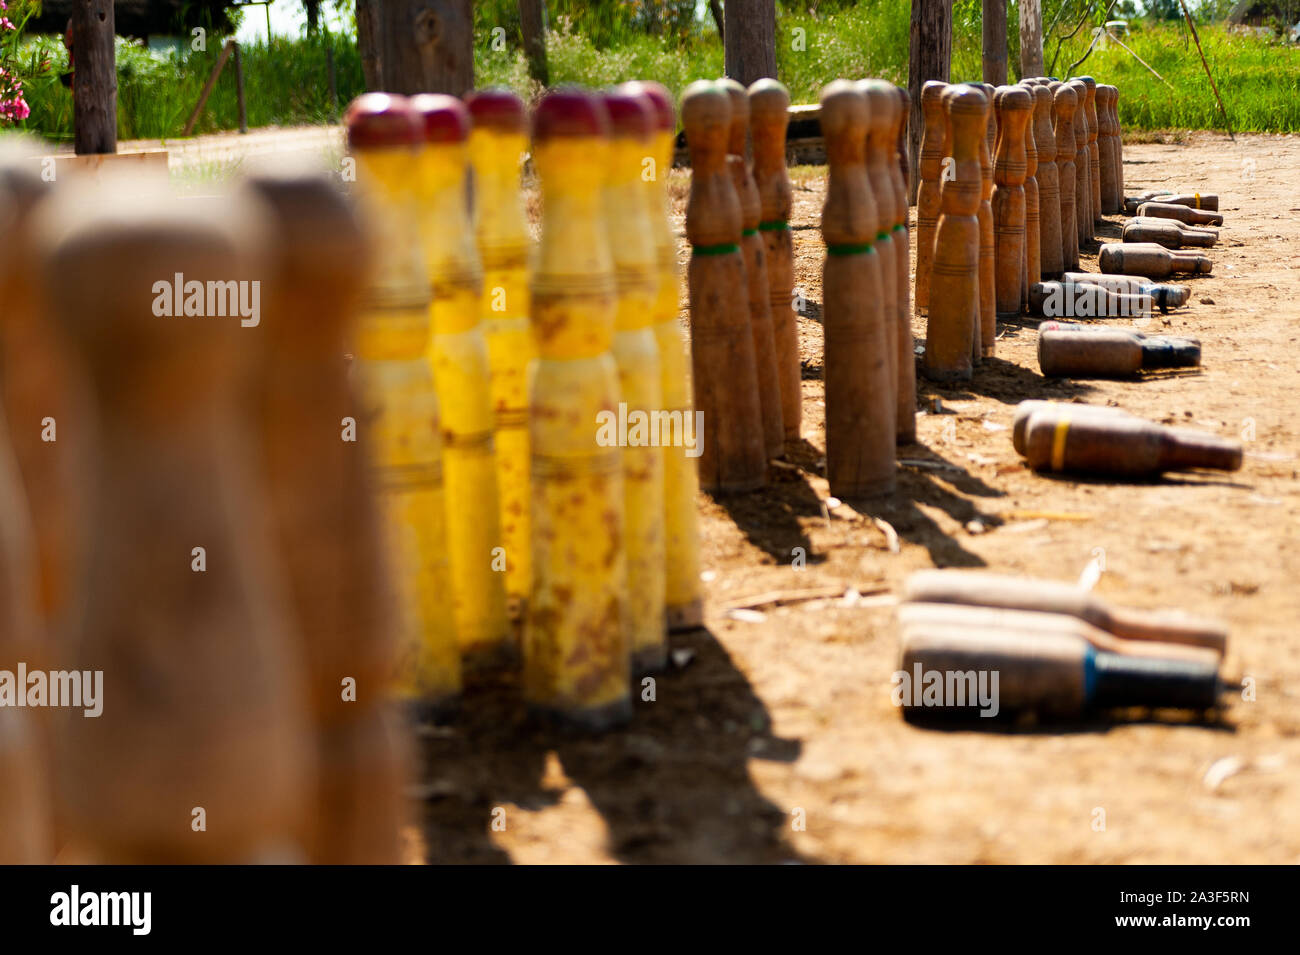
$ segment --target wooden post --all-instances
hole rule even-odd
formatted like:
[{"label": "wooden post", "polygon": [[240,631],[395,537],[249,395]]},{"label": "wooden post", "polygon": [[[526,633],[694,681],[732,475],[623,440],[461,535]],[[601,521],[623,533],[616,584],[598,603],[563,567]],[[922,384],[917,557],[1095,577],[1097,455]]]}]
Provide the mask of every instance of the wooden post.
[{"label": "wooden post", "polygon": [[383,91],[383,80],[379,57],[378,38],[380,34],[378,19],[379,4],[373,0],[356,0],[356,12],[358,47],[362,64],[364,84],[367,91]]},{"label": "wooden post", "polygon": [[236,40],[233,46],[233,54],[236,84],[239,130],[240,134],[246,134],[248,130],[244,78],[242,66],[241,48]]},{"label": "wooden post", "polygon": [[115,34],[114,4],[111,0],[75,0],[71,17],[75,74],[73,86],[75,151],[78,155],[116,152],[117,89],[114,40]]},{"label": "wooden post", "polygon": [[473,20],[470,0],[359,0],[357,12],[359,45],[368,88],[402,94],[433,92],[462,96],[473,89]]},{"label": "wooden post", "polygon": [[724,32],[725,75],[747,87],[760,78],[776,78],[775,35],[775,0],[725,0],[725,22],[727,26]]},{"label": "wooden post", "polygon": [[544,86],[549,85],[549,74],[546,55],[545,28],[545,9],[543,0],[518,0],[518,9],[520,17],[522,38],[530,77]]},{"label": "wooden post", "polygon": [[235,40],[229,39],[225,44],[201,92],[200,97],[188,119],[181,135],[187,137],[192,134],[194,128],[218,79],[236,44]]},{"label": "wooden post", "polygon": [[1041,11],[1041,0],[1019,0],[1019,25],[1021,78],[1044,75],[1043,52],[1043,37]]},{"label": "wooden post", "polygon": [[935,80],[947,83],[950,75],[952,36],[952,0],[911,0],[911,31],[908,87],[910,99],[909,134],[909,203],[915,205],[919,186],[918,165],[924,123],[921,114],[921,91],[925,82]]},{"label": "wooden post", "polygon": [[983,44],[982,48],[983,82],[998,86],[1007,84],[1008,74],[1007,30],[1007,0],[982,0],[982,28]]}]

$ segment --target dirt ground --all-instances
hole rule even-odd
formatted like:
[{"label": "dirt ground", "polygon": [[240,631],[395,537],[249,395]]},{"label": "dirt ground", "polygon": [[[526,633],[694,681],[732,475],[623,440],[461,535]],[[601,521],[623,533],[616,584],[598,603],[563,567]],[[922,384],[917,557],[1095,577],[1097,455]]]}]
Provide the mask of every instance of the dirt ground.
[{"label": "dirt ground", "polygon": [[[1047,381],[1037,373],[1034,320],[1000,326],[996,353],[964,388],[941,388],[919,381],[920,408],[939,397],[943,413],[920,413],[918,444],[900,449],[898,493],[887,499],[826,508],[820,303],[822,177],[797,182],[794,218],[797,282],[807,303],[799,323],[804,367],[804,442],[759,494],[700,500],[708,628],[672,638],[678,661],[625,730],[594,738],[567,738],[528,728],[513,688],[496,685],[469,694],[462,719],[421,737],[424,776],[413,793],[424,823],[409,833],[411,861],[597,863],[603,862],[1300,863],[1300,652],[1292,628],[1300,614],[1300,503],[1295,416],[1300,378],[1300,199],[1300,137],[1194,135],[1184,141],[1125,146],[1128,194],[1161,185],[1219,193],[1226,221],[1211,275],[1195,278],[1190,305],[1169,315],[1166,330],[1202,339],[1203,369],[1124,383]],[[1221,618],[1232,627],[1225,675],[1253,683],[1253,701],[1231,693],[1220,712],[1190,723],[1141,712],[1065,726],[936,731],[907,724],[889,699],[898,654],[893,597],[910,571],[931,567],[972,567],[1072,581],[1094,560],[1105,564],[1096,591],[1120,605],[1179,608]],[[1050,478],[1025,470],[1011,446],[1009,428],[1016,402],[1030,396],[1109,403],[1158,421],[1244,438],[1247,453],[1240,473],[1126,483]],[[1119,216],[1099,230],[1106,240],[1119,238]],[[1085,270],[1096,271],[1096,244],[1085,248]],[[794,548],[806,551],[806,567],[792,567]],[[924,342],[924,319],[917,319],[912,334]]]}]

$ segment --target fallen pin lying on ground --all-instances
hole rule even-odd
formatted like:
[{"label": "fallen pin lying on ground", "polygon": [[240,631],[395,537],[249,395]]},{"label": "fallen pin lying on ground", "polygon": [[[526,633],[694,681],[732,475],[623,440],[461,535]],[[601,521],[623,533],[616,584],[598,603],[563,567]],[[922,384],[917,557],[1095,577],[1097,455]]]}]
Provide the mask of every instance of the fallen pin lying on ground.
[{"label": "fallen pin lying on ground", "polygon": [[1219,198],[1217,194],[1207,193],[1178,194],[1158,190],[1146,192],[1134,197],[1127,197],[1124,201],[1125,212],[1131,215],[1135,214],[1142,204],[1149,201],[1157,201],[1164,204],[1184,205],[1191,208],[1217,211],[1219,207]]},{"label": "fallen pin lying on ground", "polygon": [[1141,243],[1153,242],[1170,249],[1179,249],[1184,247],[1209,248],[1217,244],[1218,236],[1216,231],[1208,229],[1197,229],[1185,226],[1175,220],[1152,218],[1134,218],[1124,226],[1122,234],[1123,241]]},{"label": "fallen pin lying on ground", "polygon": [[962,718],[1031,712],[1050,718],[1070,718],[1110,709],[1135,706],[1203,710],[1215,707],[1221,690],[1216,653],[1200,650],[1197,657],[1139,656],[1099,648],[1085,636],[1098,630],[1079,620],[1058,615],[1010,611],[987,611],[960,622],[926,611],[911,610],[922,605],[900,606],[901,656],[899,669],[893,676],[893,699],[907,718]]},{"label": "fallen pin lying on ground", "polygon": [[1220,213],[1195,209],[1185,205],[1157,200],[1143,203],[1137,209],[1137,216],[1169,219],[1195,226],[1199,225],[1222,226],[1225,218]]},{"label": "fallen pin lying on ground", "polygon": [[1064,408],[1073,417],[1091,415],[1132,417],[1129,413],[1117,407],[1071,403],[1062,403],[1049,400],[1029,399],[1019,402],[1012,426],[1012,443],[1015,450],[1023,456],[1025,452],[1025,433],[1030,418],[1037,410],[1048,408]]},{"label": "fallen pin lying on ground", "polygon": [[1171,611],[1148,611],[1113,606],[1088,590],[1071,583],[965,570],[924,570],[911,575],[905,584],[902,599],[909,604],[947,604],[1056,614],[1068,618],[1075,618],[1114,637],[1139,643],[1167,643],[1210,649],[1220,656],[1226,651],[1227,629],[1221,623]]},{"label": "fallen pin lying on ground", "polygon": [[1168,336],[1145,336],[1129,330],[1093,328],[1089,326],[1077,325],[1069,329],[1040,327],[1038,338],[1038,359],[1041,373],[1048,377],[1120,377],[1134,375],[1142,371],[1200,366],[1201,344],[1197,339]]},{"label": "fallen pin lying on ground", "polygon": [[1108,289],[1093,284],[1066,282],[1045,282],[1031,285],[1028,296],[1028,310],[1031,315],[1053,318],[1131,318],[1149,316],[1157,302],[1155,296],[1143,292],[1133,293]]},{"label": "fallen pin lying on ground", "polygon": [[1112,291],[1134,294],[1141,293],[1151,295],[1157,304],[1164,308],[1172,308],[1186,304],[1190,297],[1190,289],[1186,286],[1150,282],[1140,276],[1112,275],[1080,272],[1066,272],[1061,277],[1061,283],[1070,283],[1092,285]]},{"label": "fallen pin lying on ground", "polygon": [[1148,478],[1168,471],[1206,468],[1231,471],[1239,469],[1242,461],[1242,446],[1237,441],[1186,429],[1165,427],[1127,414],[1099,414],[1092,411],[1081,413],[1068,405],[1046,405],[1032,411],[1024,425],[1021,453],[1031,468],[1039,471],[1088,473],[1123,478]]},{"label": "fallen pin lying on ground", "polygon": [[1102,246],[1098,256],[1098,268],[1104,273],[1145,276],[1150,279],[1165,278],[1175,273],[1210,274],[1212,270],[1212,262],[1208,256],[1190,251],[1172,251],[1156,243],[1127,241],[1120,243],[1109,243]]}]

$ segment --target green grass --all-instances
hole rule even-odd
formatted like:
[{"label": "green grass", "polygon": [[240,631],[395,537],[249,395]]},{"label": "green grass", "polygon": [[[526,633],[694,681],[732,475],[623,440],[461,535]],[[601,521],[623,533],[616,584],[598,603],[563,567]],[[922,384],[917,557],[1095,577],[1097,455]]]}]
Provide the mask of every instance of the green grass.
[{"label": "green grass", "polygon": [[[210,41],[207,52],[155,54],[119,38],[118,49],[118,139],[179,137],[220,52],[220,41]],[[248,126],[326,123],[333,119],[328,86],[325,40],[274,38],[269,49],[263,42],[242,48]],[[72,139],[72,100],[70,91],[59,83],[58,74],[67,70],[66,54],[57,38],[37,37],[22,46],[23,59],[50,57],[51,74],[26,83],[31,114],[24,127],[56,142]],[[195,128],[197,133],[234,129],[239,125],[233,57],[226,65]],[[333,45],[340,109],[362,89],[362,74],[356,45],[348,36],[331,36]]]},{"label": "green grass", "polygon": [[[778,72],[797,102],[815,102],[822,86],[832,78],[874,76],[905,83],[910,32],[909,5],[905,0],[861,0],[857,5],[820,13],[780,12],[777,33]],[[1133,20],[1126,43],[1173,86],[1165,85],[1119,46],[1093,51],[1077,70],[1121,87],[1121,119],[1127,130],[1221,128],[1223,124],[1194,45],[1182,23]],[[547,38],[551,84],[568,83],[603,86],[638,77],[662,81],[677,95],[693,79],[718,77],[723,71],[723,50],[710,20],[670,37],[616,30],[599,45],[561,19]],[[1250,36],[1230,35],[1217,25],[1199,27],[1205,52],[1236,131],[1300,132],[1300,48]],[[219,41],[211,41],[207,53],[157,55],[119,41],[119,138],[177,138],[219,53]],[[327,84],[324,39],[275,39],[269,49],[260,43],[243,49],[249,126],[321,123],[333,119]],[[56,79],[66,67],[66,56],[57,38],[34,38],[23,42],[21,62],[51,58],[51,75],[27,82],[32,114],[25,127],[57,141],[71,139],[71,95]],[[539,91],[529,79],[521,50],[492,51],[490,31],[476,33],[475,66],[478,85],[505,84],[531,100]],[[952,80],[981,78],[980,0],[955,0]],[[233,64],[227,65],[196,128],[198,132],[237,128]],[[363,89],[359,55],[350,36],[332,36],[340,106]],[[1090,36],[1087,25],[1061,48],[1055,72],[1060,76],[1087,51]],[[1012,80],[1018,60],[1014,3],[1010,10]],[[1056,43],[1049,41],[1045,57],[1050,61]],[[1049,2],[1044,17],[1049,20],[1056,4]]]}]

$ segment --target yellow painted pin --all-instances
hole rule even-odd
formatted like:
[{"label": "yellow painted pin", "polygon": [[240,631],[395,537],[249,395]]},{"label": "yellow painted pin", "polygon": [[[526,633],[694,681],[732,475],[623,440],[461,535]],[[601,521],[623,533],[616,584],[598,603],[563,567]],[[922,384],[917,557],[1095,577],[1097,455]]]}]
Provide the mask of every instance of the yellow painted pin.
[{"label": "yellow painted pin", "polygon": [[626,552],[624,534],[622,462],[618,448],[599,445],[596,432],[602,412],[616,414],[620,395],[617,368],[611,350],[616,303],[613,267],[601,214],[601,194],[609,151],[598,102],[579,89],[560,89],[545,95],[534,118],[534,160],[542,184],[544,212],[537,267],[532,280],[532,321],[539,353],[530,393],[532,462],[533,577],[524,637],[524,695],[532,710],[586,729],[603,729],[630,717],[629,686],[630,650],[623,624],[626,599]]},{"label": "yellow painted pin", "polygon": [[612,350],[618,367],[621,401],[617,414],[606,418],[601,440],[607,444],[612,437],[622,447],[628,586],[628,630],[634,672],[661,670],[666,662],[664,498],[664,443],[672,440],[671,419],[663,414],[659,349],[652,325],[659,278],[646,193],[641,184],[643,170],[655,162],[650,140],[653,118],[649,103],[635,94],[615,92],[604,95],[613,130],[604,200],[604,219],[613,258],[617,293],[617,308]]},{"label": "yellow painted pin", "polygon": [[475,189],[475,230],[484,272],[484,291],[480,313],[487,341],[502,544],[506,563],[506,592],[515,609],[525,604],[531,580],[528,408],[528,374],[537,352],[529,319],[528,272],[533,249],[527,229],[520,188],[520,165],[526,149],[526,114],[522,101],[509,91],[491,90],[473,94],[466,100],[475,123],[469,142]]},{"label": "yellow painted pin", "polygon": [[[431,287],[429,358],[441,408],[447,532],[456,625],[464,665],[472,671],[511,664],[516,655],[506,614],[505,573],[508,561],[501,542],[487,346],[479,316],[483,279],[466,202],[469,118],[465,106],[453,97],[425,94],[411,100],[426,124],[426,141],[417,154],[416,186],[422,238]],[[463,127],[449,131],[447,113],[463,113]]]},{"label": "yellow painted pin", "polygon": [[[368,228],[375,240],[377,268],[363,306],[355,341],[355,365],[363,409],[357,425],[358,440],[367,443],[385,526],[398,638],[398,663],[395,681],[399,697],[423,711],[440,711],[460,695],[461,669],[453,618],[447,611],[451,600],[451,581],[447,550],[439,404],[426,356],[429,328],[429,287],[413,205],[412,185],[416,166],[413,143],[352,147],[357,176],[356,187]],[[393,103],[349,111],[349,135],[356,141],[367,124],[391,120],[391,114],[406,109],[395,97]]]}]

